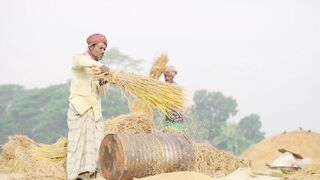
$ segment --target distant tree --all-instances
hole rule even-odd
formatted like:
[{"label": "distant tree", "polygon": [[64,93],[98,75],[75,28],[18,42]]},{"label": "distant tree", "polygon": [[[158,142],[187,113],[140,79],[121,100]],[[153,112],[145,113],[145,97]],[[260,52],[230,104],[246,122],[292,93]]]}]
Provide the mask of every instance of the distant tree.
[{"label": "distant tree", "polygon": [[209,140],[211,140],[218,135],[219,135],[220,127],[229,117],[235,115],[237,112],[236,107],[237,109],[237,102],[231,97],[226,97],[220,92],[209,92],[206,90],[199,90],[194,93],[193,100],[194,104],[192,106],[192,111],[195,117],[198,121],[208,121],[207,126],[209,130]]},{"label": "distant tree", "polygon": [[21,86],[12,84],[10,85],[0,85],[0,122],[2,118],[1,117],[5,115],[10,107],[12,102],[17,95],[22,94],[20,93],[24,91],[24,88]]},{"label": "distant tree", "polygon": [[238,124],[239,131],[243,133],[246,139],[249,139],[252,143],[256,143],[260,141],[265,137],[265,133],[263,132],[261,132],[262,123],[261,123],[259,115],[255,114],[251,114],[247,116],[243,118],[242,118]]}]

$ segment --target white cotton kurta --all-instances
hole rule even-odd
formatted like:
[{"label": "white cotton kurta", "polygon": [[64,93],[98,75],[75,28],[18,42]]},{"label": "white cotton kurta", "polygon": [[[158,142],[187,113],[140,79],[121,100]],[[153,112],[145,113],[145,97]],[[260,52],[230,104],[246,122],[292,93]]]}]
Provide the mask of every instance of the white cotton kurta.
[{"label": "white cotton kurta", "polygon": [[68,118],[67,122],[68,126],[68,136],[67,169],[67,179],[75,179],[81,172],[95,172],[98,167],[98,157],[100,145],[104,134],[104,127],[101,109],[101,100],[98,82],[91,79],[88,70],[92,67],[101,67],[102,64],[94,60],[88,55],[79,55],[74,58],[72,66],[72,77],[70,90],[69,103]]}]

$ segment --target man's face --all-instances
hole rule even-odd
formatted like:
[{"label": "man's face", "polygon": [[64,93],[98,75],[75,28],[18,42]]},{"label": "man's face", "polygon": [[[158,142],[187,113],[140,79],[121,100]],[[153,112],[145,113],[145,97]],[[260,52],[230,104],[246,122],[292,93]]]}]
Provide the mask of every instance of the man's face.
[{"label": "man's face", "polygon": [[91,54],[96,61],[101,60],[105,52],[107,46],[102,42],[101,42],[97,44],[92,46],[93,47],[90,47]]},{"label": "man's face", "polygon": [[166,71],[164,74],[165,81],[168,82],[173,82],[174,76],[175,78],[176,73],[172,71]]}]

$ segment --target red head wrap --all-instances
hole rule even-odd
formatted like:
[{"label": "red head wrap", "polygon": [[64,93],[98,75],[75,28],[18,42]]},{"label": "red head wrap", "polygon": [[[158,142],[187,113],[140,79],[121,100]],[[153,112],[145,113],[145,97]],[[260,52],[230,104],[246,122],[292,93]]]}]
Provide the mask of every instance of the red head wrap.
[{"label": "red head wrap", "polygon": [[87,38],[87,42],[89,47],[93,45],[95,45],[101,42],[103,42],[107,47],[107,40],[105,36],[101,34],[97,33],[91,35]]}]

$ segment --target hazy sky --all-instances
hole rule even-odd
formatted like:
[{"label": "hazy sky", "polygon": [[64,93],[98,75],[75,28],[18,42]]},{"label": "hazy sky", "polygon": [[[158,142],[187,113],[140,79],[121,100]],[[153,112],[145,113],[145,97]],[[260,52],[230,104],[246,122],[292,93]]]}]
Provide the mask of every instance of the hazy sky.
[{"label": "hazy sky", "polygon": [[154,58],[163,52],[168,53],[170,60],[169,64],[175,65],[179,72],[176,80],[189,92],[190,102],[192,91],[204,88],[210,91],[221,91],[227,96],[231,96],[238,101],[238,114],[233,120],[238,120],[242,117],[251,113],[259,114],[263,123],[263,129],[268,135],[286,130],[294,130],[300,127],[320,132],[320,70],[320,1],[314,0],[172,0],[153,1],[149,0],[78,0],[74,1],[58,0],[9,0],[0,2],[0,84],[20,84],[28,88],[39,87],[64,82],[71,77],[70,68],[71,59],[74,54],[83,52],[86,48],[86,37],[95,32],[100,32],[106,35],[109,41],[109,48],[118,47],[120,51],[132,57],[145,60],[145,71],[149,69]]}]

